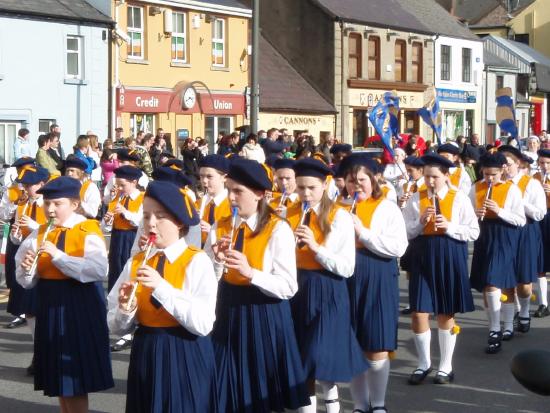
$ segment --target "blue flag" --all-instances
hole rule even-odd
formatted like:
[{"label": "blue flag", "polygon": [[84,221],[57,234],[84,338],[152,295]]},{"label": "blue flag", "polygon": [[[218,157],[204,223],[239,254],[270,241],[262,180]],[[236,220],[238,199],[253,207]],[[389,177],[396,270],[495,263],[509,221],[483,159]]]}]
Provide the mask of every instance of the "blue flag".
[{"label": "blue flag", "polygon": [[418,113],[425,123],[431,127],[437,139],[438,145],[441,145],[441,137],[442,125],[441,112],[439,103],[436,92],[434,94],[434,98],[427,104],[424,107],[419,109]]},{"label": "blue flag", "polygon": [[518,139],[518,131],[516,121],[512,91],[509,87],[496,90],[496,101],[497,105],[496,112],[496,119],[502,132],[509,133],[513,138]]},{"label": "blue flag", "polygon": [[398,136],[398,118],[397,114],[399,111],[399,100],[397,96],[391,92],[386,92],[372,110],[369,114],[369,119],[385,147],[391,155],[393,157],[394,152],[391,143],[391,138],[394,134]]}]

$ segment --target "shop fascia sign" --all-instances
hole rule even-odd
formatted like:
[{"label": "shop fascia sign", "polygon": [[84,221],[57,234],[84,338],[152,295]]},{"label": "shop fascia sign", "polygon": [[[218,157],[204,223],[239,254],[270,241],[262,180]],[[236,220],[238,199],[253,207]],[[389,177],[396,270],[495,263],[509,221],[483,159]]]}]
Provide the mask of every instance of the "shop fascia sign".
[{"label": "shop fascia sign", "polygon": [[443,89],[437,88],[437,96],[440,101],[459,103],[476,103],[477,97],[477,93],[474,91],[470,91],[447,89]]},{"label": "shop fascia sign", "polygon": [[[388,90],[350,90],[350,104],[365,107],[374,107]],[[422,106],[423,93],[417,92],[406,92],[396,91],[399,98],[400,106],[407,108],[417,108]]]}]

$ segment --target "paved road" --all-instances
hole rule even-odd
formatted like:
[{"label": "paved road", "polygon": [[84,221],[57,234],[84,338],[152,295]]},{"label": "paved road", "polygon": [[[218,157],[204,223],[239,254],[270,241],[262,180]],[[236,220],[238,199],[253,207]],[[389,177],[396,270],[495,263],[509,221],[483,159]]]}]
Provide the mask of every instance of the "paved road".
[{"label": "paved road", "polygon": [[[482,310],[480,296],[476,295],[477,311],[459,318],[462,331],[458,338],[454,361],[456,377],[455,384],[447,386],[436,386],[427,379],[424,385],[413,387],[406,384],[406,379],[415,366],[414,345],[409,328],[409,317],[401,316],[399,328],[399,349],[392,365],[387,406],[390,412],[422,413],[496,413],[509,412],[532,413],[550,413],[550,399],[529,393],[517,384],[509,372],[509,363],[514,354],[521,350],[531,348],[550,348],[550,317],[542,320],[534,319],[531,332],[523,336],[517,336],[512,342],[504,343],[503,351],[497,355],[488,356],[483,353],[487,332],[485,314]],[[0,329],[0,411],[14,413],[33,412],[58,412],[57,399],[50,399],[33,390],[32,379],[25,375],[25,368],[30,363],[32,347],[29,333],[25,327],[14,330]],[[113,365],[116,387],[108,392],[90,395],[90,405],[92,412],[124,412],[124,395],[128,361],[128,352],[113,354]],[[341,386],[341,399],[345,412],[350,412],[353,408],[347,386]],[[432,346],[434,367],[438,362],[437,330],[432,331]],[[0,305],[0,324],[6,324],[10,318],[5,312],[5,303]],[[405,302],[406,283],[401,276],[402,303]]]}]

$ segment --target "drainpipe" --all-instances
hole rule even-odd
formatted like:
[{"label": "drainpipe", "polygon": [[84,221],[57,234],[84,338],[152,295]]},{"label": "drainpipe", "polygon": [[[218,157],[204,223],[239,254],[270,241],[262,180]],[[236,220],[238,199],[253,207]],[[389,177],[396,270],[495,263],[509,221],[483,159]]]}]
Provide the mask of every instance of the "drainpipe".
[{"label": "drainpipe", "polygon": [[[119,85],[119,70],[120,48],[117,38],[114,39],[115,45],[114,68],[113,79],[111,89],[111,128],[110,133],[111,137],[115,137],[116,119],[116,110],[117,106],[116,95],[117,88]],[[118,25],[119,15],[119,6],[123,3],[119,2],[115,2],[115,14],[114,18],[115,22],[115,27],[119,26]]]},{"label": "drainpipe", "polygon": [[341,89],[340,94],[340,117],[341,123],[340,127],[341,131],[341,141],[344,142],[345,136],[345,131],[346,131],[344,119],[344,99],[345,95],[344,90],[344,40],[344,22],[341,20],[339,20],[339,24],[341,37],[341,55],[340,78],[340,85]]}]

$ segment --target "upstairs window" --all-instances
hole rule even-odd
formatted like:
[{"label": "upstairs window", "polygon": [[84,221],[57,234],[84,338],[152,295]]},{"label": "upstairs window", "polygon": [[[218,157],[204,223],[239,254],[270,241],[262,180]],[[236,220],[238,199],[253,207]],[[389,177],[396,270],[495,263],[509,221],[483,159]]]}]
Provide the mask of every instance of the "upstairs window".
[{"label": "upstairs window", "polygon": [[396,40],[395,45],[395,66],[394,70],[395,74],[395,82],[406,82],[406,42],[403,40]]},{"label": "upstairs window", "polygon": [[380,38],[376,36],[369,36],[368,41],[368,78],[371,80],[380,80]]},{"label": "upstairs window", "polygon": [[216,18],[212,24],[212,65],[218,67],[225,67],[226,63],[225,48],[225,43],[226,39],[225,32],[225,20],[220,18]]},{"label": "upstairs window", "polygon": [[73,79],[82,79],[82,37],[72,35],[68,35],[66,39],[66,77]]},{"label": "upstairs window", "polygon": [[128,6],[127,11],[127,29],[130,40],[127,46],[127,55],[132,58],[139,59],[143,59],[144,57],[143,45],[144,37],[143,9],[142,7]]},{"label": "upstairs window", "polygon": [[445,45],[441,45],[441,58],[440,56],[441,64],[441,75],[440,73],[441,80],[445,80],[447,81],[451,80],[451,46]]},{"label": "upstairs window", "polygon": [[173,62],[187,63],[186,33],[186,13],[178,12],[172,13],[173,27],[172,25],[173,31],[171,37],[171,58]]},{"label": "upstairs window", "polygon": [[349,78],[354,79],[361,78],[362,74],[361,62],[362,60],[362,35],[358,33],[350,33],[348,43],[348,60]]}]

